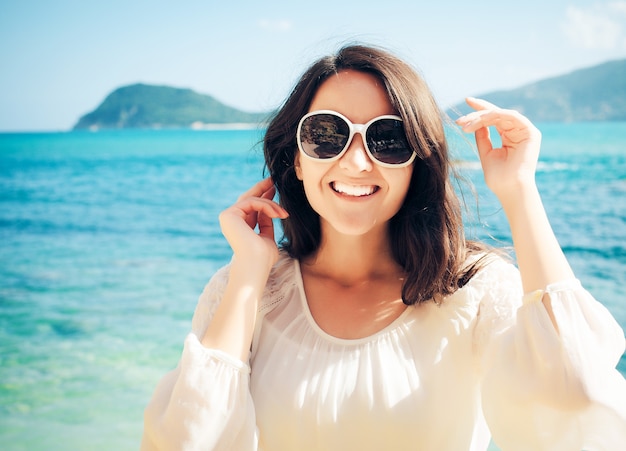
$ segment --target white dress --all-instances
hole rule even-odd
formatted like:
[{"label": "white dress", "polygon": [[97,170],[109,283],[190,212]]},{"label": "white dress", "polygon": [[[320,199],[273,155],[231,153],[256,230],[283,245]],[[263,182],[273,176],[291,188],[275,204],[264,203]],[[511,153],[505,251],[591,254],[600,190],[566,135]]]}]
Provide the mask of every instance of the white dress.
[{"label": "white dress", "polygon": [[200,342],[227,283],[228,266],[216,273],[201,295],[178,367],[161,380],[146,410],[142,450],[261,450],[265,451],[348,450],[486,450],[491,436],[502,450],[626,450],[626,380],[614,369],[625,347],[624,333],[608,311],[574,280],[547,287],[560,333],[556,332],[541,302],[542,291],[523,296],[517,268],[497,258],[439,306],[431,302],[407,308],[392,324],[372,336],[353,340],[341,339],[328,335],[315,323],[308,308],[298,261],[282,254],[270,276],[260,307],[249,362],[242,362],[222,352],[203,347]]}]

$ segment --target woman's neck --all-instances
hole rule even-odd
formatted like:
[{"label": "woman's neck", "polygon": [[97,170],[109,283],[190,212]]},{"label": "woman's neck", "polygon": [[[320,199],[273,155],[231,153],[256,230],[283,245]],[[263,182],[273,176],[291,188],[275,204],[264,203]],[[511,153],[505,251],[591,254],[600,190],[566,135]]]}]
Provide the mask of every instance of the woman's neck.
[{"label": "woman's neck", "polygon": [[351,286],[370,281],[395,275],[401,276],[403,272],[400,266],[392,256],[387,227],[382,227],[371,231],[364,235],[345,235],[326,227],[322,227],[322,238],[319,248],[310,256],[303,259],[302,264],[304,269],[320,276],[329,278],[344,286]]}]

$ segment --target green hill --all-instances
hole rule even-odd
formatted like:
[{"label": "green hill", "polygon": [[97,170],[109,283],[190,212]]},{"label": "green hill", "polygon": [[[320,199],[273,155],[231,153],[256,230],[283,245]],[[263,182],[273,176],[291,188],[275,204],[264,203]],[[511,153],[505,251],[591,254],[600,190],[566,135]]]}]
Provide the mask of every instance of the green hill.
[{"label": "green hill", "polygon": [[[535,122],[572,122],[595,121],[626,121],[626,59],[605,63],[576,71],[560,76],[539,81],[513,90],[493,92],[475,96],[489,101],[499,106],[518,110]],[[453,118],[471,111],[464,102],[449,109],[448,114]]]},{"label": "green hill", "polygon": [[175,128],[202,127],[207,125],[242,123],[260,124],[267,117],[267,113],[247,113],[225,105],[210,96],[201,94],[189,89],[183,89],[165,86],[158,86],[142,84],[136,84],[116,89],[93,111],[81,117],[73,129],[108,129],[131,128]]}]

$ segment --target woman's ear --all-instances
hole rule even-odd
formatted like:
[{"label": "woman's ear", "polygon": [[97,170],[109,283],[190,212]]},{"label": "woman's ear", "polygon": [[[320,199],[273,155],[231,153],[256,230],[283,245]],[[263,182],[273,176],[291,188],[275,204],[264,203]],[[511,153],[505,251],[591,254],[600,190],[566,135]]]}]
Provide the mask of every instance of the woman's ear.
[{"label": "woman's ear", "polygon": [[294,168],[297,179],[301,181],[303,180],[302,174],[302,170],[300,166],[300,156],[298,152],[295,157],[294,164]]}]

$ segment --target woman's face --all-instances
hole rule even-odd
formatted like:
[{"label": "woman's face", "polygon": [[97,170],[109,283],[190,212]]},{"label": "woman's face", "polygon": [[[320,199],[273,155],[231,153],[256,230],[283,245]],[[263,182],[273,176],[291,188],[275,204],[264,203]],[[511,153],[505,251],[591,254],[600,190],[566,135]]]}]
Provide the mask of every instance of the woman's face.
[{"label": "woman's face", "polygon": [[[321,217],[322,234],[327,233],[329,227],[342,234],[351,235],[363,235],[372,231],[385,229],[387,223],[399,210],[407,193],[413,169],[412,165],[401,168],[391,168],[381,167],[371,160],[365,149],[361,135],[356,134],[347,150],[340,159],[332,162],[317,161],[304,157],[298,153],[296,159],[296,174],[303,183],[305,192],[311,206]],[[346,70],[332,76],[321,85],[313,99],[309,111],[322,110],[332,110],[340,113],[356,124],[364,124],[378,116],[396,114],[380,81],[373,75],[352,70]]]}]

